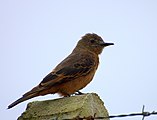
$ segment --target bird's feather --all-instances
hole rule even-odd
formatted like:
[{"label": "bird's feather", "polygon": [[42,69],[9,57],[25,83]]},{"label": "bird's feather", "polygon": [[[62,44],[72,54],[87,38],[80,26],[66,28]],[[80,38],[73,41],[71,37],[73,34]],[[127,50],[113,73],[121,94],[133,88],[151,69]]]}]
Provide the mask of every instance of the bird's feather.
[{"label": "bird's feather", "polygon": [[59,68],[61,69],[55,68],[58,70],[55,70],[50,73],[41,81],[40,86],[43,87],[49,87],[49,86],[53,87],[53,85],[61,84],[75,79],[75,78],[83,76],[88,74],[93,68],[92,66],[95,64],[94,61],[88,58],[84,59],[79,59],[77,63],[77,61],[70,66],[66,66],[66,68],[64,64],[63,66],[65,67]]}]

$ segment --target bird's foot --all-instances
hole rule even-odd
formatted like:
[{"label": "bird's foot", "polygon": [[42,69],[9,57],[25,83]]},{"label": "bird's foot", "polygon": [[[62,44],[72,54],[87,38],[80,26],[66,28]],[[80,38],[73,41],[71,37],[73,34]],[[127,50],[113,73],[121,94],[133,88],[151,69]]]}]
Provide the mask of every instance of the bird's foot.
[{"label": "bird's foot", "polygon": [[75,95],[83,95],[85,93],[79,92],[81,91],[77,91],[76,90]]}]

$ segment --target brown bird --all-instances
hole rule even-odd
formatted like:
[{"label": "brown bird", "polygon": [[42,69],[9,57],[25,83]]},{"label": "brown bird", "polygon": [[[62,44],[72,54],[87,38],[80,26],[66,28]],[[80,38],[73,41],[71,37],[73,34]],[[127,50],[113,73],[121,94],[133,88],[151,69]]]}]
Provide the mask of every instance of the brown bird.
[{"label": "brown bird", "polygon": [[113,43],[108,43],[104,42],[102,38],[96,34],[94,34],[88,33],[79,40],[76,46],[70,55],[66,58],[59,64],[41,81],[39,85],[38,85],[28,92],[26,93],[20,98],[8,106],[8,110],[9,109],[22,102],[31,98],[48,94],[53,94],[57,93],[61,95],[62,96],[69,96],[76,93],[81,94],[80,90],[85,87],[88,83],[90,83],[98,67],[99,62],[99,58],[98,56],[102,51],[104,47],[111,45],[113,45]]}]

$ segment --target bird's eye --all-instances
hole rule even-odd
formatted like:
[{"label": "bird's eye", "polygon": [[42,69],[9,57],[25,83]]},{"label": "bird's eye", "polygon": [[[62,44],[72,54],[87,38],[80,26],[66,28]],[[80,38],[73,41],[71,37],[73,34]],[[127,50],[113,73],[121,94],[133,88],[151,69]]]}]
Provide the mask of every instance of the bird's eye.
[{"label": "bird's eye", "polygon": [[93,39],[90,40],[91,43],[95,43],[95,40]]}]

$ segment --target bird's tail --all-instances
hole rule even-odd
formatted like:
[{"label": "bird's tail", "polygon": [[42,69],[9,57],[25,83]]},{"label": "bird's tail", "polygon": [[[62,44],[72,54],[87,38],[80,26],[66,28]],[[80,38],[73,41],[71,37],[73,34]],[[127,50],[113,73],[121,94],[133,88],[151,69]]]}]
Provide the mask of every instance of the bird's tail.
[{"label": "bird's tail", "polygon": [[24,95],[20,98],[8,106],[8,110],[9,109],[22,102],[31,98],[38,96],[38,94],[36,93],[31,93],[33,94],[25,95]]}]

